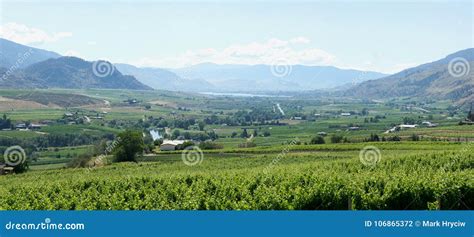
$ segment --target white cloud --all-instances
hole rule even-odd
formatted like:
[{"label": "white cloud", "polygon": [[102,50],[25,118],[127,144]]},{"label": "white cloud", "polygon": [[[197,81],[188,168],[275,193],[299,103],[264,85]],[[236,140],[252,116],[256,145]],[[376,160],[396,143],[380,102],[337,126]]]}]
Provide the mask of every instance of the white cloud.
[{"label": "white cloud", "polygon": [[9,22],[4,24],[0,26],[0,37],[19,43],[24,44],[38,43],[53,42],[57,41],[63,38],[71,37],[73,33],[69,32],[59,32],[51,34],[44,31],[40,29],[29,27],[25,25],[13,22]]},{"label": "white cloud", "polygon": [[291,64],[316,65],[332,65],[336,62],[336,57],[329,53],[321,49],[307,47],[302,49],[296,49],[295,46],[310,43],[309,39],[302,37],[299,37],[288,40],[283,40],[274,38],[263,42],[253,42],[245,44],[234,44],[220,50],[212,48],[208,48],[188,51],[176,57],[164,58],[165,59],[144,58],[130,63],[140,66],[171,67],[179,67],[197,64],[206,62],[210,62],[220,64],[246,64],[250,65],[261,64],[266,64],[270,65],[278,60],[283,60]]},{"label": "white cloud", "polygon": [[308,38],[304,37],[297,37],[289,40],[291,41],[289,42],[296,44],[300,43],[302,44],[306,44],[310,43],[310,40]]}]

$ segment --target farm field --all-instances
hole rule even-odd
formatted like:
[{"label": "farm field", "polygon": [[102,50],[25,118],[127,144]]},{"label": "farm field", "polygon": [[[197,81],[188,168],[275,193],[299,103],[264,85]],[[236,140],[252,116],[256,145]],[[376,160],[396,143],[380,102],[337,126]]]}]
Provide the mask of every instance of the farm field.
[{"label": "farm field", "polygon": [[[334,209],[379,210],[469,209],[473,206],[474,126],[462,126],[457,123],[465,116],[465,109],[451,108],[447,102],[426,103],[418,100],[395,99],[383,102],[363,101],[294,95],[287,97],[238,97],[155,91],[138,92],[119,90],[72,90],[60,89],[27,91],[1,89],[2,98],[9,98],[0,101],[0,112],[12,121],[13,128],[0,131],[0,153],[12,146],[19,145],[24,148],[29,168],[28,172],[0,176],[0,209],[5,210],[189,210],[330,210]],[[105,150],[125,130],[139,131],[147,147],[138,155],[135,162],[114,163],[114,152]],[[197,164],[186,164],[187,150],[161,151],[159,145],[150,136],[150,131],[158,131],[163,138],[194,141],[197,146],[207,142],[214,146],[193,154],[198,160]],[[417,124],[416,128],[402,129],[387,134],[387,130],[401,124]],[[23,124],[41,124],[36,129],[18,129],[14,127]],[[9,107],[13,102],[25,105],[18,108]],[[322,144],[314,144],[314,139],[319,137]],[[432,127],[424,125],[426,121],[437,125]],[[413,104],[424,108],[415,110]],[[107,158],[96,162],[101,155]],[[279,111],[277,103],[284,112]]]},{"label": "farm field", "polygon": [[[338,146],[324,145],[308,146],[304,152],[301,147],[288,145],[286,150],[277,151],[283,147],[273,147],[270,152],[244,153],[237,151],[220,151],[229,154],[216,156],[205,152],[201,164],[187,167],[180,159],[180,154],[165,154],[136,163],[124,163],[90,169],[86,168],[32,171],[27,173],[0,177],[0,209],[9,210],[39,209],[52,210],[207,210],[270,210],[395,209],[401,210],[428,209],[468,209],[473,206],[474,184],[474,157],[472,143],[432,143],[416,144],[407,142],[394,144],[373,143]],[[373,167],[361,163],[359,151],[368,145],[380,148],[381,158]]]},{"label": "farm field", "polygon": [[[254,98],[223,96],[210,96],[197,94],[155,91],[138,92],[121,90],[71,90],[61,89],[37,90],[33,93],[26,90],[11,90],[1,89],[2,97],[9,98],[7,102],[0,100],[0,105],[5,104],[4,108],[0,106],[0,114],[4,114],[17,123],[25,122],[38,123],[46,121],[51,124],[34,131],[0,131],[0,138],[11,138],[32,139],[42,136],[68,134],[81,134],[85,136],[95,136],[97,140],[104,136],[110,137],[129,127],[142,128],[147,125],[149,129],[166,127],[166,125],[157,124],[133,124],[137,121],[152,118],[161,118],[167,121],[189,119],[202,120],[212,118],[224,119],[233,116],[240,111],[262,110],[272,116],[274,121],[278,120],[282,124],[260,124],[248,123],[244,125],[219,123],[206,124],[205,131],[213,130],[219,137],[215,140],[226,148],[235,148],[247,140],[240,137],[240,133],[246,128],[250,132],[257,131],[258,135],[251,139],[258,147],[280,145],[297,136],[302,143],[308,142],[319,132],[326,133],[325,141],[330,143],[330,136],[335,135],[342,136],[353,142],[362,142],[373,133],[381,137],[397,136],[404,140],[410,140],[412,135],[416,134],[423,140],[473,141],[474,126],[461,126],[457,124],[464,115],[459,111],[448,111],[444,101],[426,105],[430,112],[428,113],[407,106],[418,101],[395,100],[387,103],[364,103],[360,101],[338,101],[322,98],[308,98],[296,95],[287,98],[275,97]],[[403,123],[406,118],[418,123],[429,121],[439,125],[431,128],[420,126],[415,129],[403,130],[393,134],[385,134],[386,131],[396,125]],[[32,103],[40,103],[47,107],[13,108],[7,106],[16,98],[21,98],[22,103],[28,99]],[[185,133],[197,134],[203,131],[185,128],[170,128]],[[287,115],[282,117],[275,108],[277,102]],[[340,112],[351,112],[355,115],[349,117],[339,116]],[[68,107],[51,106],[52,102],[63,105],[67,103]],[[74,114],[74,120],[63,116],[68,113]],[[126,103],[131,99],[138,100],[136,104]],[[359,114],[364,108],[369,112],[365,115]],[[295,116],[303,116],[303,120],[293,120]],[[349,130],[350,126],[359,128],[356,130]],[[262,136],[267,131],[270,136]],[[82,143],[76,145],[87,145]]]}]

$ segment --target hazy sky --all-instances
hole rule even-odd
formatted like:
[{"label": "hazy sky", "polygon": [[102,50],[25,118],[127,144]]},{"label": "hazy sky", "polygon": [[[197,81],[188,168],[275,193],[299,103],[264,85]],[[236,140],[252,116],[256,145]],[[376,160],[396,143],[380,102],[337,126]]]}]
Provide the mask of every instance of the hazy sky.
[{"label": "hazy sky", "polygon": [[392,73],[408,67],[435,60],[462,49],[473,47],[473,17],[474,7],[472,1],[405,1],[401,2],[385,1],[184,1],[69,1],[10,1],[0,0],[0,36],[21,43],[58,52],[62,54],[79,56],[88,60],[105,59],[115,62],[131,63],[141,66],[176,67],[204,62],[254,64],[285,60],[292,64],[319,65],[333,65],[346,68],[364,69]]}]

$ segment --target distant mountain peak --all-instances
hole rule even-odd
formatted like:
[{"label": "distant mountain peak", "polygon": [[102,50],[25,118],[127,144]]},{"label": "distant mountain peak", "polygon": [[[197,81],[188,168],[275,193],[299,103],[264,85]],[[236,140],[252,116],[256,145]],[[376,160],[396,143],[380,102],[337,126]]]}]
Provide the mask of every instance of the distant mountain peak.
[{"label": "distant mountain peak", "polygon": [[407,69],[393,75],[378,79],[365,82],[348,89],[344,95],[365,98],[385,98],[405,96],[444,99],[449,99],[461,104],[474,100],[474,48],[469,48],[451,54],[439,60]]},{"label": "distant mountain peak", "polygon": [[9,68],[13,66],[20,68],[24,68],[32,64],[52,58],[57,58],[62,56],[57,53],[24,45],[16,43],[12,41],[2,38],[0,38],[0,67]]}]

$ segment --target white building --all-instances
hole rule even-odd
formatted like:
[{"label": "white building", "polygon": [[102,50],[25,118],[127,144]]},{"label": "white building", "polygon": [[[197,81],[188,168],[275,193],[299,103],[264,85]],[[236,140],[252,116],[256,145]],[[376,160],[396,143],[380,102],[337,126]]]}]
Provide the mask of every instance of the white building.
[{"label": "white building", "polygon": [[396,132],[402,129],[410,129],[415,128],[417,127],[416,123],[415,125],[411,125],[401,124],[402,125],[398,125],[384,132],[386,134]]},{"label": "white building", "polygon": [[416,125],[412,125],[402,124],[398,126],[402,129],[416,128],[418,126]]},{"label": "white building", "polygon": [[427,126],[428,127],[437,127],[437,124],[436,123],[432,123],[428,121],[423,121],[422,124]]},{"label": "white building", "polygon": [[183,144],[186,141],[182,140],[164,140],[162,144],[160,146],[160,150],[163,151],[169,151],[176,150],[176,146]]}]

